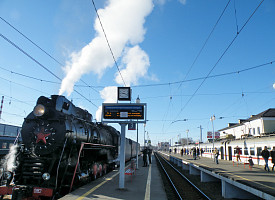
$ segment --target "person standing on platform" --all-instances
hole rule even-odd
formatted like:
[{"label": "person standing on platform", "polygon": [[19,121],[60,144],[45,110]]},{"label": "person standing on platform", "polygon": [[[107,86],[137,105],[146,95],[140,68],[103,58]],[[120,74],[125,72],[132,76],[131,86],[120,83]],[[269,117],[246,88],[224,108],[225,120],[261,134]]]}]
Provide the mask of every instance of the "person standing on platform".
[{"label": "person standing on platform", "polygon": [[267,146],[265,146],[263,151],[261,153],[262,158],[263,157],[265,161],[265,165],[264,169],[269,172],[270,171],[268,165],[268,159],[270,155],[269,151],[267,150]]},{"label": "person standing on platform", "polygon": [[214,152],[215,154],[216,165],[217,164],[219,164],[218,160],[219,152],[219,151],[216,147]]},{"label": "person standing on platform", "polygon": [[201,151],[201,157],[202,157],[204,152],[202,148],[201,147],[200,153]]},{"label": "person standing on platform", "polygon": [[143,160],[144,164],[143,167],[147,167],[148,163],[147,159],[148,153],[147,148],[144,148],[142,152],[143,152]]},{"label": "person standing on platform", "polygon": [[193,159],[196,160],[196,148],[194,146],[193,151]]},{"label": "person standing on platform", "polygon": [[149,148],[148,151],[149,164],[151,164],[152,151],[153,150]]},{"label": "person standing on platform", "polygon": [[270,152],[272,160],[273,165],[272,170],[273,171],[274,171],[275,161],[275,146],[274,146],[271,152]]},{"label": "person standing on platform", "polygon": [[241,163],[240,154],[241,156],[241,151],[239,147],[237,145],[236,150],[236,152],[237,156],[236,154],[237,159],[237,163],[239,160]]},{"label": "person standing on platform", "polygon": [[198,147],[197,146],[196,153],[197,156],[199,160],[200,159],[199,155],[200,157],[200,151]]},{"label": "person standing on platform", "polygon": [[181,156],[183,156],[183,147],[181,150]]}]

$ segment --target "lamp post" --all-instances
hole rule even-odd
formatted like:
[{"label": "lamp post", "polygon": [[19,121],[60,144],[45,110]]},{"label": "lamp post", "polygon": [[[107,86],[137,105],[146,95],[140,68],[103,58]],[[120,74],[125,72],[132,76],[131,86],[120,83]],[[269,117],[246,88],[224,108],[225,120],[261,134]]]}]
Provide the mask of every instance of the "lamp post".
[{"label": "lamp post", "polygon": [[[136,169],[138,169],[138,118],[137,120],[137,139],[136,152],[137,153],[136,160]],[[140,103],[139,95],[136,100],[137,105],[139,103]]]},{"label": "lamp post", "polygon": [[187,149],[186,147],[187,151],[187,155],[189,153],[188,148],[188,135],[189,129],[186,130],[187,136]]},{"label": "lamp post", "polygon": [[[212,130],[213,128],[212,136],[213,146],[212,153],[213,155],[214,147],[214,140],[215,136],[214,127],[213,121],[215,120],[215,115],[214,115],[212,116],[211,116],[210,120],[212,123]],[[213,156],[214,158],[214,155]],[[214,159],[214,161],[215,161],[215,160]]]},{"label": "lamp post", "polygon": [[144,123],[144,149],[145,147],[145,134],[146,130],[145,132],[146,123]]},{"label": "lamp post", "polygon": [[202,141],[202,126],[201,125],[197,128],[200,128],[200,135],[199,146],[199,150],[200,148],[200,144]]}]

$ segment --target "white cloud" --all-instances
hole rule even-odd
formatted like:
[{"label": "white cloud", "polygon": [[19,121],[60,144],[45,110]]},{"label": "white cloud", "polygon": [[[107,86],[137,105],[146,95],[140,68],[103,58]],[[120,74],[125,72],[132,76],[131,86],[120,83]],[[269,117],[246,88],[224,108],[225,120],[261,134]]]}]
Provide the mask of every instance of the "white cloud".
[{"label": "white cloud", "polygon": [[[99,15],[113,52],[115,59],[118,59],[121,55],[126,45],[136,45],[144,40],[144,35],[146,31],[143,26],[146,16],[150,14],[153,8],[152,0],[110,0],[105,8],[97,10]],[[106,69],[113,66],[114,62],[108,47],[98,19],[96,19],[94,27],[98,35],[87,45],[78,52],[73,52],[70,57],[70,61],[67,62],[64,71],[66,72],[66,76],[62,81],[61,87],[58,94],[62,94],[66,91],[69,96],[72,93],[74,85],[81,77],[84,74],[92,72],[100,76],[102,76]]]},{"label": "white cloud", "polygon": [[185,5],[187,0],[178,0],[181,4]]},{"label": "white cloud", "polygon": [[155,0],[155,3],[160,5],[164,5],[166,2],[166,0]]}]

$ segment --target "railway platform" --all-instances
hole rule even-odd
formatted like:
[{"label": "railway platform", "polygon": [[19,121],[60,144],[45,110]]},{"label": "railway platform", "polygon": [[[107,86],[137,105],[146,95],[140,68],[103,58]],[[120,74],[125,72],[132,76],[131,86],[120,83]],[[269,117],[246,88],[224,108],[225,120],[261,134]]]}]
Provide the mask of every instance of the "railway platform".
[{"label": "railway platform", "polygon": [[[223,191],[220,191],[226,196],[230,198],[237,198],[230,195],[235,194],[242,194],[242,191],[248,192],[251,194],[255,195],[256,199],[262,198],[263,199],[275,199],[275,171],[268,172],[264,170],[264,166],[258,165],[255,164],[251,169],[247,163],[248,162],[242,162],[238,163],[230,161],[224,160],[219,160],[219,164],[214,163],[214,158],[203,157],[199,159],[194,160],[191,155],[183,155],[171,153],[171,154],[163,152],[163,156],[164,155],[185,170],[189,170],[189,174],[200,175],[202,182],[215,181],[221,181],[221,184],[224,184]],[[233,191],[233,192],[226,194],[226,190]],[[241,199],[243,199],[242,196],[237,196]],[[236,192],[238,189],[240,193]],[[231,185],[228,187],[226,186]]]},{"label": "railway platform", "polygon": [[81,187],[67,195],[59,199],[62,200],[88,200],[92,199],[111,200],[117,199],[130,200],[142,200],[140,199],[149,200],[167,200],[166,194],[164,188],[160,174],[157,165],[156,161],[154,156],[152,156],[152,163],[147,167],[143,167],[142,157],[139,158],[139,164],[138,168],[133,175],[125,175],[125,189],[119,189],[119,168],[98,179],[86,185]]}]

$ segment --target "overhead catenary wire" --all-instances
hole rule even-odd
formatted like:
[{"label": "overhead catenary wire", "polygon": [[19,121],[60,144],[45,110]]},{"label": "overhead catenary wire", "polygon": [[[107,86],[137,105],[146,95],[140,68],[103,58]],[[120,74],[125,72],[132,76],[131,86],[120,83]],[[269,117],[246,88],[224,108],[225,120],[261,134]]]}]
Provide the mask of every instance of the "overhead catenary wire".
[{"label": "overhead catenary wire", "polygon": [[1,93],[0,94],[0,95],[5,96],[13,100],[27,105],[32,106],[34,105],[26,102],[28,101],[23,101],[8,95]]},{"label": "overhead catenary wire", "polygon": [[[231,75],[236,74],[240,74],[240,73],[252,70],[263,67],[265,66],[274,64],[275,60],[273,60],[265,63],[254,66],[239,70],[230,72],[213,75],[208,76],[208,80],[210,78],[214,78],[218,77]],[[152,87],[163,86],[179,84],[181,83],[188,82],[196,81],[205,79],[207,77],[197,77],[199,78],[195,78],[186,80],[172,82],[166,83],[148,84],[139,85],[135,85],[131,86],[132,88],[147,87]],[[59,84],[62,82],[57,82],[43,79],[16,72],[12,71],[2,67],[0,67],[0,69],[4,70],[17,75],[35,80],[43,82],[46,82],[55,84]],[[79,85],[77,84],[74,86],[79,87],[86,87],[88,86],[83,85]],[[104,86],[89,86],[87,87],[91,87],[104,88]]]},{"label": "overhead catenary wire", "polygon": [[[61,66],[66,66],[63,64],[59,61],[46,51],[37,44],[24,34],[15,27],[2,17],[0,15],[0,19],[10,26],[11,27],[26,39],[39,49],[43,52],[53,60]],[[89,85],[84,81],[81,78],[80,81],[84,83],[86,85],[91,88],[98,93],[100,92],[98,91],[93,87]]]},{"label": "overhead catenary wire", "polygon": [[[202,52],[209,40],[217,26],[222,17],[226,10],[231,0],[229,0],[226,5],[219,17],[212,29],[204,43],[194,60],[192,64],[189,68],[188,71],[185,76],[183,80],[185,80],[191,71],[191,70],[195,64]],[[181,83],[178,88],[180,88],[182,84],[183,83]]]},{"label": "overhead catenary wire", "polygon": [[183,111],[193,98],[204,83],[208,77],[209,77],[212,72],[216,67],[226,53],[238,37],[239,35],[250,20],[254,15],[258,9],[264,1],[265,0],[262,0],[253,12],[246,21],[239,31],[223,52],[217,61],[211,69],[198,87],[193,94],[188,100],[185,104],[180,110],[178,114],[175,119],[176,120],[181,113]]},{"label": "overhead catenary wire", "polygon": [[[49,73],[55,77],[60,81],[62,81],[62,79],[60,78],[51,71],[37,60],[34,58],[29,54],[17,45],[2,34],[0,32],[0,36],[16,48],[32,60]],[[74,91],[82,97],[93,105],[97,108],[99,107],[96,105],[91,101],[83,95],[76,90],[74,88]]]},{"label": "overhead catenary wire", "polygon": [[108,39],[106,34],[102,23],[96,7],[94,1],[95,0],[92,0],[92,1],[96,14],[101,26],[103,32],[107,43],[113,59],[117,69],[123,82],[125,87],[126,87],[126,84],[121,73],[116,60],[114,56],[113,52]]},{"label": "overhead catenary wire", "polygon": [[238,30],[238,24],[237,15],[236,4],[235,6],[236,0],[234,0],[234,6],[235,20],[236,25],[237,35],[239,31]]}]

